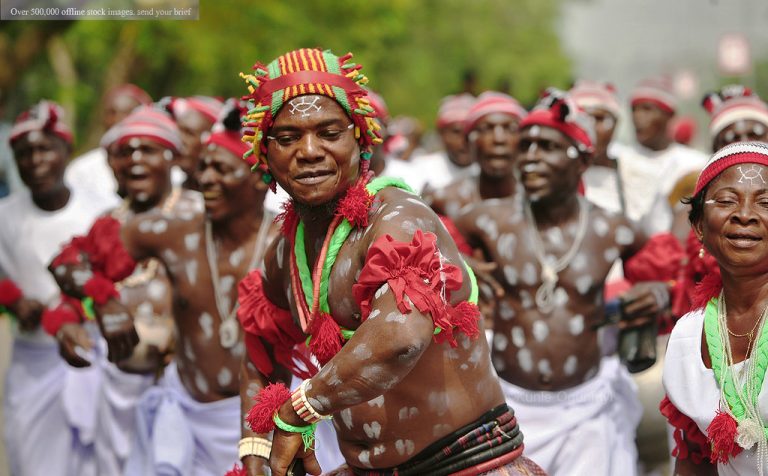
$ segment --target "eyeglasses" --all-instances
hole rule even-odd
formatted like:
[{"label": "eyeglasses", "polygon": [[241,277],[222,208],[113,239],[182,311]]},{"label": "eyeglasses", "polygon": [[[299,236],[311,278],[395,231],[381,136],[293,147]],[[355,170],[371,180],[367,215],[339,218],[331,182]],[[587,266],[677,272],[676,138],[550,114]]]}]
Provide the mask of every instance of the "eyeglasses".
[{"label": "eyeglasses", "polygon": [[[274,135],[267,135],[267,140],[275,143],[279,146],[285,148],[291,147],[300,142],[304,136],[305,132],[294,130],[280,131]],[[353,129],[354,125],[353,123],[341,128],[334,126],[324,127],[314,131],[314,136],[323,142],[336,142],[347,131]]]}]

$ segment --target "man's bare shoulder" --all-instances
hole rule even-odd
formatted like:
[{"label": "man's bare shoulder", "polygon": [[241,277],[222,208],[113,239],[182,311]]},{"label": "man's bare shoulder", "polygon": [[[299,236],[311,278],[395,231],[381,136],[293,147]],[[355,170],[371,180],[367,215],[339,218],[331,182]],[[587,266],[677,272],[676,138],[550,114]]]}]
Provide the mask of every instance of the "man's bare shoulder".
[{"label": "man's bare shoulder", "polygon": [[273,304],[287,309],[289,305],[286,291],[290,270],[290,242],[285,234],[280,234],[271,242],[264,255],[264,269],[262,273],[264,277],[264,290],[265,294]]},{"label": "man's bare shoulder", "polygon": [[438,217],[422,198],[417,195],[404,190],[393,187],[388,187],[379,192],[376,196],[370,216],[370,225],[369,229],[376,237],[387,233],[397,239],[406,238],[410,239],[417,229],[434,233],[441,225]]},{"label": "man's bare shoulder", "polygon": [[177,196],[172,195],[161,204],[145,212],[137,214],[133,217],[129,226],[136,229],[139,233],[151,233],[162,235],[173,229],[193,227],[197,227],[204,220],[205,210],[202,195],[194,191],[182,190],[177,192]]}]

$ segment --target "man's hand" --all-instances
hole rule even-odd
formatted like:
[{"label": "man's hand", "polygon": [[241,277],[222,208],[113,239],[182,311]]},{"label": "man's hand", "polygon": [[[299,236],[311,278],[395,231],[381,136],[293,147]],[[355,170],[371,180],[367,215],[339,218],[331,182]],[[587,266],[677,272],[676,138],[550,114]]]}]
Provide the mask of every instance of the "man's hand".
[{"label": "man's hand", "polygon": [[243,466],[245,469],[248,476],[268,476],[272,474],[269,465],[269,461],[260,457],[251,455],[243,458]]},{"label": "man's hand", "polygon": [[[319,475],[322,471],[316,458],[313,449],[305,449],[301,434],[298,433],[288,432],[276,428],[273,433],[272,448],[269,461],[273,476],[285,476],[290,465],[295,459],[299,459],[303,460],[303,464],[306,472],[313,475]],[[296,413],[293,409],[289,399],[280,409],[278,413],[282,421],[290,425],[302,427],[308,425]]]},{"label": "man's hand", "polygon": [[23,297],[18,301],[9,309],[16,317],[18,321],[19,329],[26,332],[30,332],[35,330],[40,325],[42,314],[45,308],[44,305],[35,299],[25,298]]},{"label": "man's hand", "polygon": [[56,267],[51,263],[48,268],[63,293],[76,298],[81,299],[86,296],[83,295],[82,288],[87,280],[92,276],[92,272],[88,263],[85,259],[81,258],[79,264],[63,264]]},{"label": "man's hand", "polygon": [[623,307],[623,319],[619,327],[626,328],[638,327],[648,324],[661,316],[668,310],[670,302],[668,286],[665,282],[654,281],[636,283],[632,288],[622,295]]},{"label": "man's hand", "polygon": [[133,323],[133,319],[126,307],[115,299],[111,299],[102,306],[96,306],[96,311],[97,319],[101,332],[108,344],[108,360],[112,362],[118,362],[131,356],[134,348],[139,343],[139,338]]},{"label": "man's hand", "polygon": [[62,325],[56,336],[59,346],[59,350],[60,354],[65,361],[72,366],[78,368],[87,367],[92,364],[86,357],[88,352],[93,348],[93,344],[87,331],[81,324],[69,323]]}]

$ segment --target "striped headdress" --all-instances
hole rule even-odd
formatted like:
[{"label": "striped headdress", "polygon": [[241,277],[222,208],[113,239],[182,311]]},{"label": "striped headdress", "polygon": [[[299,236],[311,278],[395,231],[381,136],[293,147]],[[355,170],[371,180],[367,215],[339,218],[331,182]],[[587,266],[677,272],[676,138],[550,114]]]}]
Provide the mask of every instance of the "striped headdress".
[{"label": "striped headdress", "polygon": [[[293,97],[309,94],[324,95],[337,101],[351,118],[355,127],[355,135],[360,145],[362,159],[370,159],[372,146],[381,142],[380,126],[375,119],[377,114],[370,102],[367,90],[363,87],[369,80],[360,72],[361,66],[351,62],[352,53],[339,57],[327,50],[305,48],[286,53],[265,66],[261,63],[255,63],[252,74],[240,74],[247,84],[249,94],[242,98],[249,102],[249,109],[242,123],[246,129],[242,140],[253,144],[243,156],[247,161],[252,154],[257,157],[255,167],[267,169],[266,136],[282,106]],[[270,175],[265,173],[265,180],[270,181]]]}]

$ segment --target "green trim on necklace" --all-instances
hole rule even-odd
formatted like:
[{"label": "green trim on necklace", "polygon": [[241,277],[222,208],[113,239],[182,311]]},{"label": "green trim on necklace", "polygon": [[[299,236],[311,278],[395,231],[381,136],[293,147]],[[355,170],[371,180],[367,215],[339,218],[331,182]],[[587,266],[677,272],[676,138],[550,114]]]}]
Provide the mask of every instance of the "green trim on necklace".
[{"label": "green trim on necklace", "polygon": [[[733,377],[732,372],[728,371],[723,374],[725,358],[720,338],[720,331],[718,323],[718,298],[712,298],[707,304],[704,319],[704,330],[713,370],[717,384],[720,385],[720,376],[724,375],[722,392],[736,421],[741,423],[745,415],[746,411],[744,404],[739,397]],[[746,386],[751,386],[751,394],[754,401],[750,402],[757,407],[757,399],[765,378],[766,370],[768,366],[768,333],[761,329],[758,337],[756,352],[752,350],[752,355],[747,357],[758,359],[754,364],[756,370],[755,375],[748,381],[744,383],[745,390],[750,388]],[[768,438],[768,428],[763,428],[764,435]],[[745,391],[744,395],[751,395]]]}]

